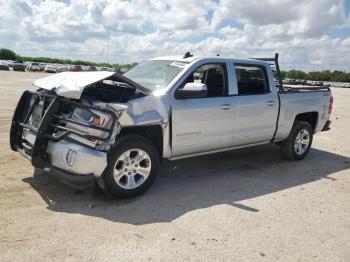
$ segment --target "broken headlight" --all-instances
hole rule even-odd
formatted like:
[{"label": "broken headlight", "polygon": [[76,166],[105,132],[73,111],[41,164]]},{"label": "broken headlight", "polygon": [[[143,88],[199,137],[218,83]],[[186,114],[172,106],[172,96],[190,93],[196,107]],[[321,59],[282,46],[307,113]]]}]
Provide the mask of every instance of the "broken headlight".
[{"label": "broken headlight", "polygon": [[103,113],[102,112],[91,109],[77,108],[75,108],[71,116],[71,119],[76,121],[85,123],[94,126],[102,127],[106,128],[110,128],[110,125],[112,121],[111,115]]},{"label": "broken headlight", "polygon": [[92,146],[96,145],[97,139],[93,139],[92,137],[100,138],[105,140],[109,135],[108,131],[103,130],[106,129],[110,129],[113,122],[112,115],[97,110],[86,108],[77,107],[73,110],[72,114],[67,118],[74,122],[67,122],[65,126],[78,132],[75,134],[71,134],[68,136],[76,140],[82,140],[76,138],[80,135],[84,140],[88,139],[90,141],[90,145]]}]

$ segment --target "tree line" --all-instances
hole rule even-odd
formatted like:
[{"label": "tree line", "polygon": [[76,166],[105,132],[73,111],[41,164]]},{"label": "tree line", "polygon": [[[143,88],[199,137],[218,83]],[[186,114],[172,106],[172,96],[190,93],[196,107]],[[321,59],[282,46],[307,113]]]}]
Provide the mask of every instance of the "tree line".
[{"label": "tree line", "polygon": [[336,70],[334,71],[326,70],[322,71],[318,71],[306,72],[299,70],[292,70],[288,71],[282,71],[281,74],[281,78],[298,79],[317,81],[321,81],[342,82],[350,82],[350,73],[348,73],[341,71]]},{"label": "tree line", "polygon": [[61,64],[82,65],[92,66],[107,67],[112,67],[117,69],[124,68],[129,68],[134,67],[138,63],[122,64],[99,63],[88,61],[78,60],[62,59],[56,58],[42,57],[38,57],[22,56],[15,53],[11,50],[2,48],[1,50],[0,48],[0,60],[9,60],[22,61],[39,62],[46,63]]}]

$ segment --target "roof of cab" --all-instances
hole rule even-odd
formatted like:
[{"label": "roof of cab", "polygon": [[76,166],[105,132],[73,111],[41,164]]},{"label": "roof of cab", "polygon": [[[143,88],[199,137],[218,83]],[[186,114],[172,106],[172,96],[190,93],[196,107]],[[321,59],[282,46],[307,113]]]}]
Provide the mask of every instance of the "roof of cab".
[{"label": "roof of cab", "polygon": [[251,59],[243,58],[234,58],[230,57],[214,56],[195,56],[195,55],[188,57],[184,58],[184,56],[179,55],[176,55],[172,56],[164,56],[152,58],[149,60],[166,60],[183,62],[190,63],[196,60],[212,59],[229,60],[234,60],[242,63],[248,61],[253,62],[259,64],[264,64],[268,65],[269,64],[264,61],[258,60],[250,58]]},{"label": "roof of cab", "polygon": [[197,58],[202,58],[197,56],[192,56],[185,58],[183,56],[177,55],[173,55],[175,56],[164,56],[152,58],[149,60],[167,60],[174,61],[187,62],[189,63],[193,61],[199,59]]}]

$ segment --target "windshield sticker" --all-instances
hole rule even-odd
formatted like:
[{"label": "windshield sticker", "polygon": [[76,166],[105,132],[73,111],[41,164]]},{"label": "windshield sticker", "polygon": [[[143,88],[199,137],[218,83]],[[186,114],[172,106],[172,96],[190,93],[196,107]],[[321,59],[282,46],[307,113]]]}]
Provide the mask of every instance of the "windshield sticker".
[{"label": "windshield sticker", "polygon": [[187,63],[184,63],[175,61],[171,63],[170,66],[174,66],[182,68],[185,68],[186,64]]}]

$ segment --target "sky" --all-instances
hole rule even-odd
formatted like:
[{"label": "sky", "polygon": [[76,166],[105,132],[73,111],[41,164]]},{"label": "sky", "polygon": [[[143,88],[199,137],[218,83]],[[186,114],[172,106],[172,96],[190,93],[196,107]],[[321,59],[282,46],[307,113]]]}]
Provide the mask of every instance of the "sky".
[{"label": "sky", "polygon": [[0,47],[9,48],[22,55],[55,57],[103,62],[107,62],[107,51],[109,46],[108,60],[112,63],[122,63],[139,62],[152,57],[168,55],[182,55],[189,51],[194,54],[207,56],[219,54],[226,57],[241,58],[273,56],[275,52],[280,53],[280,61],[282,69],[300,69],[308,71],[329,69],[350,71],[350,0],[217,0],[135,0],[125,1],[103,0],[48,0],[44,1],[34,0],[0,0]]}]

